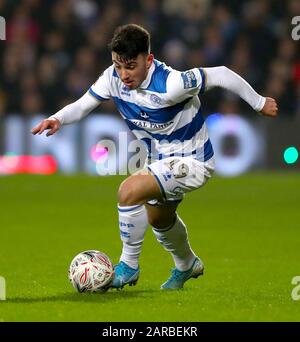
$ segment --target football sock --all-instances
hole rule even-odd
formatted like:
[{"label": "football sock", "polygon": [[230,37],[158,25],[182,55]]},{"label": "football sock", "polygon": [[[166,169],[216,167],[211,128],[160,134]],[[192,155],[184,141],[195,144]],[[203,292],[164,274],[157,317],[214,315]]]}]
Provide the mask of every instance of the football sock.
[{"label": "football sock", "polygon": [[194,261],[196,256],[192,250],[189,243],[188,238],[187,230],[185,225],[178,215],[177,216],[175,222],[170,226],[163,229],[158,229],[153,226],[153,231],[157,239],[164,248],[166,250],[171,253],[175,264],[176,268],[181,271],[185,271],[189,269],[192,265]]},{"label": "football sock", "polygon": [[119,261],[122,261],[132,268],[137,269],[139,265],[138,261],[141,251],[145,233],[148,226],[148,220],[147,213],[146,209],[144,205],[124,206],[118,206],[119,216],[119,223],[121,239],[123,243],[123,247],[121,256]]}]

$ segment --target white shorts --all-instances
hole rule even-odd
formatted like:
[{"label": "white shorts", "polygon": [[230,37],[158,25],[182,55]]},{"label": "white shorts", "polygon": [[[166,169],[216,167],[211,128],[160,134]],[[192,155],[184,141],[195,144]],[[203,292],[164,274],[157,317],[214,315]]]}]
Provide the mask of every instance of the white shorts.
[{"label": "white shorts", "polygon": [[[183,198],[185,193],[187,193],[199,188],[205,184],[207,180],[211,177],[214,171],[215,162],[214,157],[205,162],[201,162],[191,157],[172,157],[156,161],[146,167],[154,175],[157,180],[161,190],[164,200],[168,202],[180,202]],[[158,205],[158,200],[154,199],[147,202],[152,205]]]}]

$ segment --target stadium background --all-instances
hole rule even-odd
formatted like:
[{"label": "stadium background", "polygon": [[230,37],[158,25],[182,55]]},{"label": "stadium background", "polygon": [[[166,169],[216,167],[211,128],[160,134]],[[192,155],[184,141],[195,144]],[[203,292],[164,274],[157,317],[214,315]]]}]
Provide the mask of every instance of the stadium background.
[{"label": "stadium background", "polygon": [[[0,175],[1,212],[0,273],[7,281],[7,301],[0,304],[0,320],[224,320],[299,320],[299,302],[291,299],[291,279],[299,274],[299,193],[300,65],[299,40],[292,40],[292,18],[300,15],[299,0],[278,1],[266,0],[232,1],[204,0],[167,0],[121,1],[71,0],[51,1],[29,0],[16,1],[0,0],[0,15],[6,19],[6,40],[0,41]],[[106,296],[79,296],[73,292],[66,280],[66,268],[72,257],[81,250],[95,248],[107,252],[116,263],[120,249],[115,208],[117,188],[124,177],[95,177],[101,158],[93,152],[98,141],[104,138],[116,139],[116,134],[123,126],[112,102],[106,102],[81,123],[66,127],[54,138],[31,137],[30,128],[41,118],[49,115],[81,96],[111,62],[107,46],[117,25],[132,22],[145,26],[152,33],[152,51],[155,57],[180,70],[201,66],[225,65],[240,74],[261,94],[275,98],[279,106],[279,117],[274,120],[258,116],[250,107],[232,93],[219,89],[208,92],[201,99],[217,157],[217,175],[207,187],[188,196],[181,212],[189,227],[192,242],[208,262],[209,275],[198,283],[187,284],[187,291],[180,294],[162,294],[156,290],[167,275],[170,259],[163,265],[158,261],[166,256],[148,232],[142,257],[143,275],[139,285],[122,293],[109,292]],[[136,314],[135,306],[148,308],[147,312]],[[17,255],[6,259],[11,250],[18,251]],[[48,177],[23,173],[53,174]],[[94,312],[84,317],[82,310]],[[199,206],[204,214],[198,218]],[[12,177],[6,174],[22,173]]]}]

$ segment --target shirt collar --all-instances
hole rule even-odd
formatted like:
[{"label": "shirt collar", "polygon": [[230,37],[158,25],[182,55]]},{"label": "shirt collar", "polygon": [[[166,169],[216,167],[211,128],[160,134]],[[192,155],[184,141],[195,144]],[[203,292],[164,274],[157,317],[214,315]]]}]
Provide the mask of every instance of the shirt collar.
[{"label": "shirt collar", "polygon": [[147,74],[147,76],[145,80],[143,81],[139,87],[139,88],[144,89],[145,89],[150,85],[153,73],[155,69],[155,65],[154,61],[152,61],[152,65],[151,65]]}]

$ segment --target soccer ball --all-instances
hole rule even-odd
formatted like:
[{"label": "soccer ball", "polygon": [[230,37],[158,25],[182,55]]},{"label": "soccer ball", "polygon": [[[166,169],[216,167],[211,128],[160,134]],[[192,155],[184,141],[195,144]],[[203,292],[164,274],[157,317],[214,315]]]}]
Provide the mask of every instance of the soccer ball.
[{"label": "soccer ball", "polygon": [[87,250],[76,255],[72,261],[69,268],[68,277],[71,283],[75,289],[79,292],[105,292],[113,279],[114,273],[114,269],[113,265],[107,255],[99,251],[95,250]]}]

